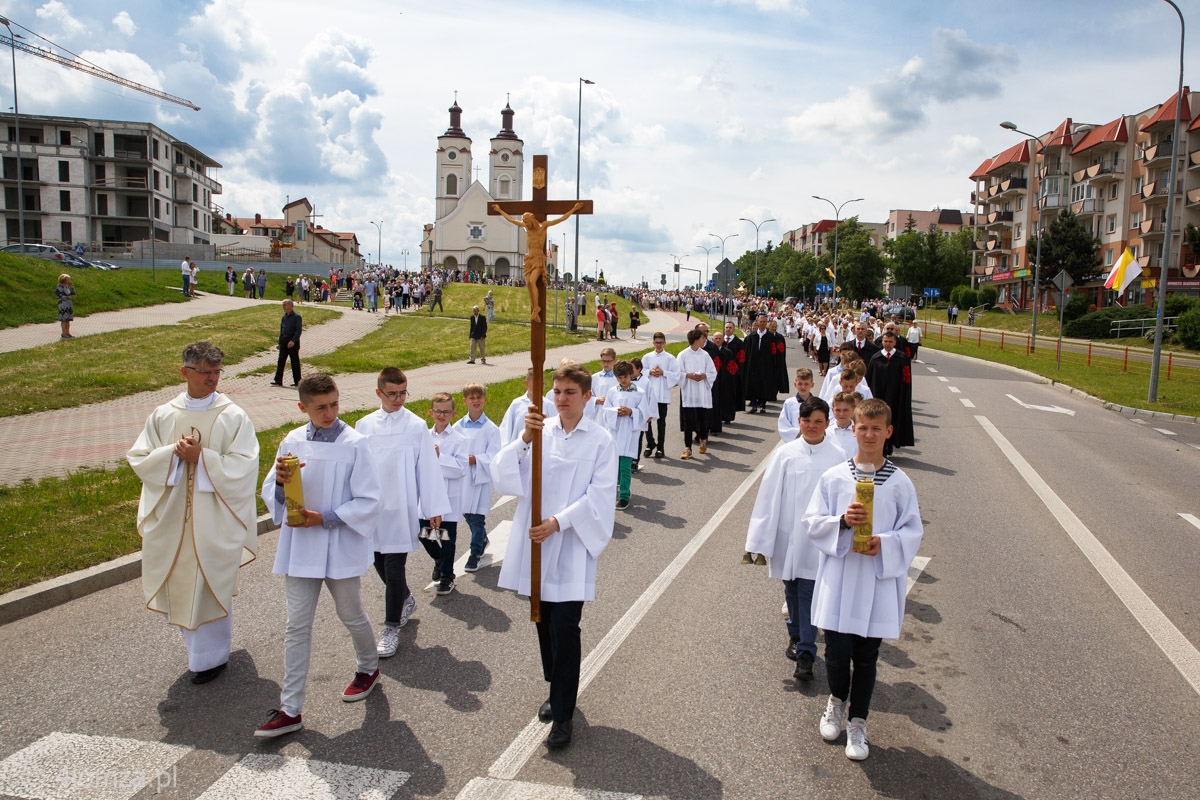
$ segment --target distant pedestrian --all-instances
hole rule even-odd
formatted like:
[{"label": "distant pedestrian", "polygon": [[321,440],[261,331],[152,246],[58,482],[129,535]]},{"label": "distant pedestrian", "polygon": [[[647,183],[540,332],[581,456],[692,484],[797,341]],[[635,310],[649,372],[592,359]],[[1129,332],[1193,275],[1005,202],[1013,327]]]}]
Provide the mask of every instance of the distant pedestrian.
[{"label": "distant pedestrian", "polygon": [[192,272],[191,265],[191,257],[186,257],[180,264],[182,284],[182,292],[185,297],[189,297]]},{"label": "distant pedestrian", "polygon": [[630,310],[630,320],[629,325],[631,332],[631,340],[637,340],[637,332],[641,322],[639,310],[635,307]]},{"label": "distant pedestrian", "polygon": [[276,386],[282,386],[282,380],[285,363],[290,359],[294,387],[299,384],[301,375],[299,357],[300,341],[302,329],[302,318],[298,313],[294,312],[292,300],[284,300],[282,305],[284,310],[278,342],[279,353],[275,377],[271,385]]},{"label": "distant pedestrian", "polygon": [[295,282],[292,276],[288,276],[285,282],[285,297],[289,299],[294,299],[295,289]]},{"label": "distant pedestrian", "polygon": [[493,291],[489,289],[485,297],[486,317],[487,322],[490,322],[494,320],[495,312],[495,304],[493,295]]},{"label": "distant pedestrian", "polygon": [[473,309],[469,330],[470,346],[470,358],[467,363],[474,364],[476,348],[478,347],[480,355],[481,363],[486,364],[486,337],[488,324],[487,319],[481,316],[479,306],[475,305]]},{"label": "distant pedestrian", "polygon": [[435,305],[438,306],[439,310],[444,313],[444,308],[442,304],[442,288],[439,282],[434,286],[429,307],[429,314],[432,315],[432,312]]},{"label": "distant pedestrian", "polygon": [[189,290],[191,298],[196,296],[196,286],[198,282],[198,266],[193,262],[191,266],[190,277],[190,288]]},{"label": "distant pedestrian", "polygon": [[253,297],[255,286],[254,274],[252,268],[247,267],[242,277],[242,284],[246,299],[248,299]]},{"label": "distant pedestrian", "polygon": [[237,282],[237,275],[232,265],[228,265],[225,278],[227,284],[229,296],[234,296],[235,286]]},{"label": "distant pedestrian", "polygon": [[58,317],[61,329],[61,339],[74,339],[70,332],[70,324],[73,319],[73,303],[72,298],[76,293],[69,274],[64,273],[60,275],[55,291],[57,299]]},{"label": "distant pedestrian", "polygon": [[265,298],[265,294],[267,285],[267,276],[264,269],[260,269],[257,278],[257,284],[258,298],[261,299]]}]

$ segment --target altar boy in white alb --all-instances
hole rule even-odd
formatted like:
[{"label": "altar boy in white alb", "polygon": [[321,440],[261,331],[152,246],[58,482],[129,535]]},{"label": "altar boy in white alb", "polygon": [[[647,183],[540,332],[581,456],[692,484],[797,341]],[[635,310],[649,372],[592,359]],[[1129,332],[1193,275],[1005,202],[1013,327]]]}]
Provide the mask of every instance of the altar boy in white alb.
[{"label": "altar boy in white alb", "polygon": [[[524,432],[495,456],[491,465],[494,490],[519,497],[510,539],[497,585],[528,596],[531,590],[531,542],[541,542],[541,621],[536,624],[544,676],[550,685],[549,698],[538,711],[539,718],[553,724],[546,744],[557,748],[569,744],[578,688],[581,653],[579,624],[584,601],[594,601],[597,559],[612,537],[615,511],[613,502],[617,473],[617,454],[612,438],[603,427],[585,417],[585,407],[591,400],[591,375],[578,364],[557,369],[552,378],[558,415],[548,420],[535,410],[528,411]],[[531,527],[532,437],[542,436],[542,523]]]},{"label": "altar boy in white alb", "polygon": [[654,350],[642,355],[644,381],[647,391],[648,400],[656,407],[657,411],[648,415],[652,420],[647,430],[646,448],[643,455],[647,457],[664,458],[665,430],[667,414],[673,389],[679,384],[679,370],[675,356],[665,350],[666,336],[660,331],[653,334]]},{"label": "altar boy in white alb", "polygon": [[810,395],[799,407],[797,422],[799,434],[786,444],[773,450],[760,486],[748,529],[745,549],[747,553],[761,554],[769,558],[769,576],[782,580],[787,605],[789,642],[785,655],[797,663],[794,673],[796,680],[813,680],[812,668],[816,655],[816,629],[811,620],[811,606],[820,553],[807,536],[807,530],[802,524],[802,516],[822,475],[834,465],[845,463],[847,456],[826,434],[829,407],[819,398]]},{"label": "altar boy in white alb", "polygon": [[143,483],[136,524],[142,540],[142,580],[147,609],[163,614],[167,622],[179,628],[185,640],[193,684],[208,683],[224,670],[230,655],[232,598],[237,592],[239,568],[253,560],[258,546],[254,492],[257,482],[259,448],[252,423],[243,410],[217,391],[224,353],[208,342],[196,342],[184,348],[181,373],[188,383],[186,391],[154,411],[126,458]]},{"label": "altar boy in white alb", "polygon": [[[525,394],[515,399],[511,402],[502,419],[500,426],[500,445],[504,446],[520,436],[524,428],[524,419],[529,407],[534,404],[529,389],[532,383],[532,367],[526,371],[525,382],[527,389]],[[555,414],[551,400],[545,398],[541,401],[543,414],[548,418]]]},{"label": "altar boy in white alb", "polygon": [[[885,443],[892,432],[890,407],[880,399],[863,400],[855,409],[854,430],[859,449],[855,458],[832,468],[821,477],[803,518],[809,538],[821,552],[812,607],[813,623],[825,632],[825,659],[830,688],[826,709],[820,720],[820,734],[827,742],[838,739],[849,703],[849,721],[846,727],[846,756],[859,761],[869,756],[866,722],[875,682],[876,666],[882,638],[898,639],[904,614],[908,570],[924,534],[916,493],[911,480],[882,454]],[[866,553],[852,552],[854,527],[870,521],[873,530]],[[856,498],[856,480],[872,480],[874,487],[872,514]]]},{"label": "altar boy in white alb", "polygon": [[[356,656],[356,673],[342,695],[343,702],[363,701],[379,681],[378,656],[371,624],[360,600],[360,577],[372,564],[372,537],[379,512],[380,484],[364,437],[338,419],[339,393],[332,377],[318,373],[303,378],[298,387],[299,407],[309,418],[309,423],[290,432],[279,445],[275,462],[264,481],[261,496],[274,522],[281,525],[273,573],[286,575],[287,624],[284,637],[285,663],[280,706],[254,734],[259,737],[275,737],[300,729],[311,650],[312,626],[322,585],[330,590],[338,617],[351,635]],[[284,484],[299,479],[303,485],[303,525],[288,524]],[[290,454],[299,458],[299,476],[283,459]]]},{"label": "altar boy in white alb", "polygon": [[407,557],[419,546],[420,516],[419,502],[427,510],[436,527],[441,525],[441,516],[452,511],[435,448],[424,422],[404,406],[408,395],[406,375],[397,367],[385,367],[378,376],[376,394],[380,398],[381,408],[361,418],[354,427],[364,437],[381,481],[380,513],[373,534],[373,557],[376,572],[385,585],[385,614],[377,648],[380,657],[388,658],[397,652],[399,640],[398,629],[407,624],[417,604],[406,580]]},{"label": "altar boy in white alb", "polygon": [[466,479],[464,483],[461,508],[464,520],[470,529],[470,553],[463,569],[468,572],[477,571],[488,542],[486,524],[486,517],[490,510],[492,499],[491,461],[501,448],[499,428],[483,413],[486,400],[486,387],[478,383],[468,383],[463,388],[463,396],[468,412],[454,424],[454,428],[465,438],[468,465]]},{"label": "altar boy in white alb", "polygon": [[680,457],[687,460],[693,456],[691,450],[694,435],[697,440],[700,454],[706,453],[708,436],[707,411],[712,405],[712,388],[717,376],[715,364],[703,347],[705,336],[701,331],[694,329],[687,333],[689,347],[681,351],[676,359],[678,367],[681,404],[680,421],[686,447]]}]

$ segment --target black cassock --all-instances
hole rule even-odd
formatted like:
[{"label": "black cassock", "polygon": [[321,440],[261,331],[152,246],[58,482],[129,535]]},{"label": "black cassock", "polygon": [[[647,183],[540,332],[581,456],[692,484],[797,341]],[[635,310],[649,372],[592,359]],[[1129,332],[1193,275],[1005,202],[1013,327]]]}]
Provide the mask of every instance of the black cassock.
[{"label": "black cassock", "polygon": [[[904,355],[911,360],[912,356],[912,348],[905,336],[896,335],[896,350]],[[875,340],[875,344],[882,349],[882,336]]]},{"label": "black cassock", "polygon": [[734,336],[726,340],[724,347],[730,351],[730,360],[736,364],[736,369],[728,374],[735,376],[732,381],[736,393],[733,401],[735,411],[745,411],[745,380],[747,372],[745,368],[746,356],[743,340]]},{"label": "black cassock", "polygon": [[711,390],[712,402],[707,414],[708,418],[708,426],[710,434],[720,434],[722,430],[722,416],[719,404],[719,400],[722,387],[726,380],[723,370],[724,361],[721,349],[709,339],[702,348],[712,358],[717,374]]},{"label": "black cassock", "polygon": [[867,367],[866,379],[873,396],[887,402],[892,412],[893,434],[888,440],[889,449],[915,445],[912,411],[912,385],[911,362],[900,350],[894,350],[890,360],[882,350],[873,356]]},{"label": "black cassock", "polygon": [[741,366],[734,351],[726,345],[720,348],[720,365],[718,369],[721,376],[718,382],[720,388],[719,392],[714,394],[714,408],[719,408],[721,418],[724,423],[733,423],[741,402],[741,385],[740,378]]},{"label": "black cassock", "polygon": [[770,395],[770,399],[776,400],[775,393],[787,395],[790,391],[791,380],[788,375],[788,370],[786,360],[786,339],[778,333],[772,333],[771,339],[774,368],[775,392]]},{"label": "black cassock", "polygon": [[746,382],[744,386],[746,400],[774,401],[777,394],[776,358],[773,335],[769,331],[765,331],[761,341],[758,332],[749,333],[744,341]]}]

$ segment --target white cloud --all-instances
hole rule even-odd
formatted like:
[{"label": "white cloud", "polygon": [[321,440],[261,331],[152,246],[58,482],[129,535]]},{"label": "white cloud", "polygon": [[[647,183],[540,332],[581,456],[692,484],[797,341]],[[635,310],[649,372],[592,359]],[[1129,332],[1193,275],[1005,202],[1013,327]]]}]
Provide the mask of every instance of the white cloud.
[{"label": "white cloud", "polygon": [[716,131],[716,136],[719,141],[725,144],[731,144],[746,139],[746,131],[742,118],[737,116],[731,116],[721,119],[718,123]]},{"label": "white cloud", "polygon": [[807,16],[806,0],[719,0],[719,5],[751,6],[764,13],[786,13],[801,16]]},{"label": "white cloud", "polygon": [[981,159],[988,154],[982,141],[978,136],[967,134],[955,134],[950,137],[949,147],[946,152],[952,158],[963,158],[969,156],[977,156]]},{"label": "white cloud", "polygon": [[765,176],[764,170],[760,167],[756,167],[752,173],[748,176],[748,180],[755,181],[759,180]]},{"label": "white cloud", "polygon": [[87,29],[85,25],[75,18],[61,0],[51,0],[36,10],[37,17],[45,23],[57,25],[59,30],[65,34],[73,36],[85,33]]},{"label": "white cloud", "polygon": [[137,26],[127,11],[121,10],[112,20],[113,26],[121,33],[126,36],[133,36],[137,31]]}]

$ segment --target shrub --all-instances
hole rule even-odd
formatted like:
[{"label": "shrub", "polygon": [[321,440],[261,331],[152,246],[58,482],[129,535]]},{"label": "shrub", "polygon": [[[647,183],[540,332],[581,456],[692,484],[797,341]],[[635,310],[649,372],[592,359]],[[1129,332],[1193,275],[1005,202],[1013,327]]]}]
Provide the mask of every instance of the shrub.
[{"label": "shrub", "polygon": [[[1118,307],[1114,306],[1086,314],[1064,325],[1062,334],[1067,337],[1090,339],[1103,339],[1114,338],[1110,325],[1116,320],[1142,319],[1153,315],[1153,312],[1142,306],[1126,307]],[[1124,333],[1127,336],[1135,336],[1139,333],[1135,330]],[[1073,296],[1068,306],[1075,301]],[[1083,302],[1087,302],[1086,295]]]},{"label": "shrub", "polygon": [[968,287],[963,287],[960,296],[960,308],[967,309],[979,305],[979,293],[975,290]]},{"label": "shrub", "polygon": [[[1200,307],[1200,300],[1182,295],[1167,295],[1165,303],[1165,317],[1171,317],[1180,316],[1185,314],[1190,310],[1194,308]],[[1154,316],[1156,312],[1152,311],[1150,316]]]},{"label": "shrub", "polygon": [[1090,299],[1088,294],[1083,292],[1072,292],[1069,297],[1065,308],[1063,312],[1063,317],[1064,323],[1073,321],[1082,317],[1090,311]]},{"label": "shrub", "polygon": [[[1177,336],[1184,346],[1193,349],[1200,349],[1200,303],[1194,303],[1191,308],[1181,315],[1177,321]],[[1168,298],[1168,305],[1171,299]]]},{"label": "shrub", "polygon": [[970,291],[968,286],[959,285],[952,289],[949,296],[949,301],[951,305],[957,306],[964,309],[965,305],[961,300],[962,291]]},{"label": "shrub", "polygon": [[998,291],[994,286],[988,285],[978,290],[978,303],[986,305],[990,307],[994,307],[998,298]]}]

